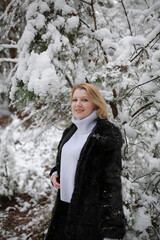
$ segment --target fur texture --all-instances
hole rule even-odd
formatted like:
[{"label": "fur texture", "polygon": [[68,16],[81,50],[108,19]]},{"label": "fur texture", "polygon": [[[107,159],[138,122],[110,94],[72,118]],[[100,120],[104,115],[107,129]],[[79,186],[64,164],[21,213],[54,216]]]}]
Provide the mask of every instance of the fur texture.
[{"label": "fur texture", "polygon": [[[122,207],[121,182],[121,157],[122,137],[118,128],[106,119],[97,118],[97,123],[88,138],[81,152],[77,167],[75,178],[75,186],[69,209],[65,232],[66,230],[67,239],[72,239],[76,240],[81,239],[86,239],[90,240],[108,238],[122,239],[125,233],[125,220]],[[73,124],[64,131],[62,138],[59,144],[57,158],[56,166],[52,169],[50,175],[53,171],[57,170],[59,177],[60,171],[60,167],[61,151],[64,144],[73,134],[76,130],[76,126]],[[59,203],[59,195],[58,193],[55,207],[55,211]]]}]

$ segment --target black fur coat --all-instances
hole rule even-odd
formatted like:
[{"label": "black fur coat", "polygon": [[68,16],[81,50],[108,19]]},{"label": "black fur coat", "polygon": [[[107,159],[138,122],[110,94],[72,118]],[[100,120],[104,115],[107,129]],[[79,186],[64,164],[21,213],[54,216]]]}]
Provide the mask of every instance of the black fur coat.
[{"label": "black fur coat", "polygon": [[[66,231],[68,239],[87,239],[92,240],[93,238],[92,232],[96,224],[100,235],[102,239],[106,237],[118,239],[122,239],[125,233],[125,220],[122,207],[121,182],[121,156],[122,138],[119,129],[112,123],[105,119],[97,118],[97,123],[88,138],[81,152],[75,176],[75,185],[67,218]],[[73,123],[71,126],[64,131],[63,135],[58,147],[58,150],[56,166],[52,169],[50,175],[56,170],[60,176],[60,163],[62,146],[73,134],[77,128]],[[55,205],[55,210],[59,202],[59,193]]]}]

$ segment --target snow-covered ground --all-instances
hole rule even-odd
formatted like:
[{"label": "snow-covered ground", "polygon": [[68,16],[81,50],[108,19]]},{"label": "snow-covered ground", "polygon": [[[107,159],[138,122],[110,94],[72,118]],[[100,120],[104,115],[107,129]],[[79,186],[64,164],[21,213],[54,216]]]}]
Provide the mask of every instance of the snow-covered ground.
[{"label": "snow-covered ground", "polygon": [[[47,228],[45,225],[49,218],[56,194],[56,190],[51,186],[49,175],[50,168],[54,167],[57,145],[57,144],[61,136],[62,131],[54,127],[47,129],[42,133],[39,128],[25,128],[19,119],[14,118],[11,124],[4,129],[0,128],[1,156],[0,180],[1,184],[0,192],[1,196],[0,207],[0,238],[6,240],[16,240],[37,239],[35,234],[45,232]],[[39,235],[39,239],[41,239]]]}]

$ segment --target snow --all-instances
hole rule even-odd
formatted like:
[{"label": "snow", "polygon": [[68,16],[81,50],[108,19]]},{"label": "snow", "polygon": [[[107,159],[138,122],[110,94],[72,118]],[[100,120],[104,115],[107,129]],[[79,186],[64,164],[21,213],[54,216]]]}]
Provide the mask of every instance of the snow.
[{"label": "snow", "polygon": [[[26,72],[23,78],[23,82],[27,82],[29,78],[28,86],[28,90],[33,92],[41,96],[45,95],[48,92],[52,94],[56,93],[56,88],[59,87],[59,79],[57,75],[55,70],[54,65],[51,64],[51,60],[48,55],[47,52],[42,52],[44,53],[39,54],[32,52],[28,60],[28,65],[30,66]],[[30,79],[29,77],[30,75]]]},{"label": "snow", "polygon": [[[132,127],[127,123],[127,125],[126,123],[124,127],[126,135],[128,138],[135,138],[136,136],[136,132],[134,128]],[[124,120],[123,119],[123,121],[124,121]]]},{"label": "snow", "polygon": [[57,17],[56,21],[55,19],[53,23],[55,25],[53,26],[60,28],[58,27],[63,27],[65,23],[65,19],[61,16],[57,16]]},{"label": "snow", "polygon": [[67,19],[66,23],[65,28],[67,32],[71,32],[72,30],[77,28],[79,23],[79,17],[75,16],[71,16],[73,17]]},{"label": "snow", "polygon": [[36,2],[32,2],[29,6],[27,11],[26,18],[28,20],[32,18],[32,17],[36,17],[37,13],[37,9],[39,9],[41,13],[43,13],[50,10],[50,9],[47,3],[43,1],[34,1]]},{"label": "snow", "polygon": [[45,24],[45,16],[42,14],[38,14],[34,22],[36,22],[34,24],[37,29],[38,30],[42,29]]},{"label": "snow", "polygon": [[147,212],[147,209],[144,207],[142,207],[138,209],[136,219],[135,229],[143,232],[145,230],[150,226],[152,225],[151,223],[151,219]]},{"label": "snow", "polygon": [[[60,131],[53,127],[50,129],[46,130],[40,138],[40,129],[32,129],[24,130],[20,123],[19,119],[14,119],[10,126],[9,125],[5,131],[0,130],[1,135],[1,141],[3,141],[2,149],[3,147],[2,155],[4,151],[7,152],[8,156],[12,156],[12,161],[7,162],[7,167],[10,178],[15,180],[10,182],[10,185],[17,184],[18,192],[30,194],[32,196],[36,199],[46,195],[46,191],[51,187],[49,176],[49,171],[45,171],[45,166],[53,167],[55,163],[55,155],[54,157],[56,147],[61,136],[62,131]],[[29,206],[26,201],[23,205],[23,211]],[[1,195],[5,192],[2,186],[0,193]],[[3,148],[6,145],[5,149]]]},{"label": "snow", "polygon": [[98,30],[95,30],[94,34],[96,39],[102,40],[107,37],[107,38],[111,38],[112,36],[110,30],[109,30],[106,28],[102,28]]}]

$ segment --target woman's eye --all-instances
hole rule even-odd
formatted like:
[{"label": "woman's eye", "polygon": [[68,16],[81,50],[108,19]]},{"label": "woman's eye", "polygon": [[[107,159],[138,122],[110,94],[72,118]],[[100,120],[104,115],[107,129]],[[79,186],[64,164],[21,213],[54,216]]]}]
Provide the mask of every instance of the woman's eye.
[{"label": "woman's eye", "polygon": [[82,101],[87,102],[89,100],[87,99],[82,99]]},{"label": "woman's eye", "polygon": [[73,102],[76,102],[78,100],[76,99],[72,99]]}]

